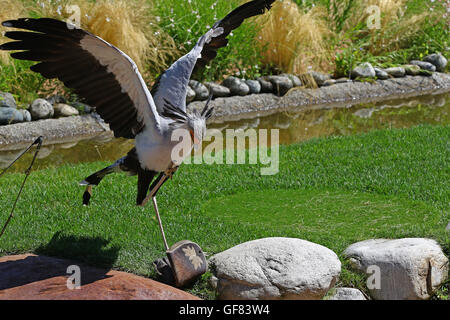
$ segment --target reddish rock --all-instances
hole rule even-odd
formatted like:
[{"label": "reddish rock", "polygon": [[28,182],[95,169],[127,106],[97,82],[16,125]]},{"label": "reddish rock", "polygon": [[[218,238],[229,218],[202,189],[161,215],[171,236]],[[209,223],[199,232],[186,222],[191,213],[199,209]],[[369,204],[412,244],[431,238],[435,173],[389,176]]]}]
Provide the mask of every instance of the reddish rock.
[{"label": "reddish rock", "polygon": [[[134,275],[129,273],[90,267],[70,260],[28,254],[12,256],[0,257],[0,300],[130,300],[198,300],[198,298],[183,291],[147,278]],[[79,265],[81,275],[81,285],[79,289],[68,289],[67,281],[73,272],[67,274],[67,268],[72,265]]]}]

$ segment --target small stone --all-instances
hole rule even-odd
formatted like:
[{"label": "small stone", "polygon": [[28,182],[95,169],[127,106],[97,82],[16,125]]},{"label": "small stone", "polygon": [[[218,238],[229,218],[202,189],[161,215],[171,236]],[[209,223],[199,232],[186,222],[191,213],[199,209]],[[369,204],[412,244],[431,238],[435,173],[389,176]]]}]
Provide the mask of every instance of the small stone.
[{"label": "small stone", "polygon": [[415,76],[420,75],[422,70],[419,66],[415,65],[403,65],[405,66],[401,66],[405,69],[406,74],[409,75]]},{"label": "small stone", "polygon": [[207,82],[209,83],[205,83],[205,85],[209,90],[212,94],[214,98],[221,97],[227,97],[231,95],[230,89],[226,87],[213,82]]},{"label": "small stone", "polygon": [[23,122],[31,122],[32,120],[32,119],[31,115],[29,111],[24,109],[18,109],[18,111],[22,113],[23,118]]},{"label": "small stone", "polygon": [[385,80],[389,79],[389,74],[387,72],[380,68],[375,67],[374,69],[376,74],[377,79],[381,80]]},{"label": "small stone", "polygon": [[261,85],[259,81],[255,80],[246,80],[245,82],[250,89],[250,93],[253,94],[259,94],[261,91]]},{"label": "small stone", "polygon": [[67,101],[64,96],[58,95],[53,95],[51,96],[46,98],[47,101],[53,105],[61,103],[66,105]]},{"label": "small stone", "polygon": [[450,222],[449,222],[446,228],[446,231],[450,232]]},{"label": "small stone", "polygon": [[273,83],[272,84],[274,93],[278,95],[278,96],[282,96],[286,94],[293,86],[292,82],[289,78],[282,76],[267,76],[263,78]]},{"label": "small stone", "polygon": [[15,110],[17,107],[17,105],[15,99],[12,94],[4,92],[0,92],[0,107],[14,108]]},{"label": "small stone", "polygon": [[414,60],[413,60],[409,62],[412,65],[416,65],[420,67],[422,69],[427,71],[434,72],[436,71],[436,66],[429,62]]},{"label": "small stone", "polygon": [[324,86],[324,87],[333,85],[337,83],[337,81],[333,79],[331,79],[324,81],[325,82],[321,85],[323,86]]},{"label": "small stone", "polygon": [[291,74],[281,74],[280,76],[286,77],[290,79],[293,85],[293,87],[298,87],[302,86],[302,83],[299,77],[295,75]]},{"label": "small stone", "polygon": [[325,82],[326,81],[332,79],[331,75],[327,74],[320,73],[318,72],[312,71],[308,73],[314,78],[314,79],[316,83],[320,88],[321,85],[322,87]]},{"label": "small stone", "polygon": [[250,93],[250,89],[249,87],[243,80],[233,76],[231,76],[227,78],[222,82],[222,85],[230,89],[231,95],[235,95],[244,96]]},{"label": "small stone", "polygon": [[261,93],[273,93],[273,86],[271,82],[262,78],[258,78],[257,81],[260,83],[261,87]]},{"label": "small stone", "polygon": [[[334,83],[338,84],[345,83],[349,83],[353,82],[353,80],[346,78],[340,78],[335,80],[336,82]],[[330,80],[332,80],[331,78]]]},{"label": "small stone", "polygon": [[187,86],[186,103],[187,104],[195,100],[196,94],[194,90],[189,86]]},{"label": "small stone", "polygon": [[405,69],[401,67],[392,67],[390,68],[384,69],[385,73],[386,72],[393,77],[404,77],[406,73]]},{"label": "small stone", "polygon": [[195,94],[195,100],[203,101],[208,99],[209,95],[209,91],[207,87],[201,83],[195,80],[190,80],[189,82],[189,86],[194,90]]},{"label": "small stone", "polygon": [[61,103],[58,103],[53,106],[54,110],[54,115],[58,117],[66,117],[79,115],[79,111],[75,108],[69,105]]},{"label": "small stone", "polygon": [[437,71],[440,72],[444,72],[447,64],[447,59],[440,53],[436,53],[426,56],[423,60],[423,61],[431,63],[435,66]]},{"label": "small stone", "polygon": [[0,110],[0,125],[5,125],[23,122],[23,116],[21,112],[14,108],[5,107],[1,107]]},{"label": "small stone", "polygon": [[370,63],[366,62],[359,65],[351,71],[351,75],[352,79],[359,78],[374,78],[376,75],[376,73],[373,67]]},{"label": "small stone", "polygon": [[327,300],[367,300],[363,293],[359,290],[355,288],[335,288],[334,290],[334,294]]},{"label": "small stone", "polygon": [[47,100],[43,99],[36,99],[30,106],[29,110],[33,119],[36,120],[52,118],[54,114],[54,110],[53,107]]}]

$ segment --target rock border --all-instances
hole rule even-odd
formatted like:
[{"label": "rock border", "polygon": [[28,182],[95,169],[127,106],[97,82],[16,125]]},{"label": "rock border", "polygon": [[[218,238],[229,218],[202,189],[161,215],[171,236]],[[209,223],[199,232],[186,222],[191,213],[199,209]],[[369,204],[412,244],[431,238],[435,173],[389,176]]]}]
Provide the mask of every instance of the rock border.
[{"label": "rock border", "polygon": [[[426,94],[437,94],[450,92],[450,74],[434,72],[431,76],[406,76],[402,78],[392,78],[385,80],[376,80],[369,82],[338,82],[334,85],[311,89],[300,87],[291,88],[282,98],[272,93],[264,93],[213,99],[211,104],[215,109],[214,114],[210,121],[214,123],[220,123],[224,121],[233,121],[267,115],[286,110],[297,112],[312,109],[347,107],[354,104],[380,101],[397,98],[404,98],[418,96]],[[43,120],[0,126],[0,150],[18,150],[30,144],[39,136],[44,136],[44,144],[51,144],[75,141],[94,136],[103,132],[110,132],[109,126],[94,113],[85,115]],[[195,101],[188,104],[188,110],[203,109],[205,101]]]}]

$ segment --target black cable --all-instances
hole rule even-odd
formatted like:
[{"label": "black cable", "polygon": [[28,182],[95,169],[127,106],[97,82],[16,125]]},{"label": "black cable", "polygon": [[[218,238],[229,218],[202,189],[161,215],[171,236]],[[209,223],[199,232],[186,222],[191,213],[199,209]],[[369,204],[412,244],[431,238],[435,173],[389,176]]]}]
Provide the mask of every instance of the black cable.
[{"label": "black cable", "polygon": [[39,152],[42,145],[43,140],[42,136],[40,136],[23,152],[5,169],[0,173],[0,177],[18,160],[27,152],[31,149],[31,147],[37,144],[37,148],[30,165],[26,171],[25,170],[25,175],[26,175],[23,181],[20,189],[8,218],[0,233],[0,238],[1,238],[5,231],[11,219],[13,218],[15,209],[20,196],[27,180],[29,176],[33,165]]}]

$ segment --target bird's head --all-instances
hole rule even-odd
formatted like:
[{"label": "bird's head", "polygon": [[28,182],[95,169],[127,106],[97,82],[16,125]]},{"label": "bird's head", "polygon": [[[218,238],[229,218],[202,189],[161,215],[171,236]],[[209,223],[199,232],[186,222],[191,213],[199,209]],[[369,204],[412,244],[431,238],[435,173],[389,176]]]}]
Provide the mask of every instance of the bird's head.
[{"label": "bird's head", "polygon": [[178,128],[186,129],[189,133],[192,140],[192,144],[196,146],[200,145],[206,135],[206,122],[211,116],[213,111],[213,107],[209,108],[209,104],[212,98],[212,95],[210,95],[202,111],[195,110],[190,114],[187,113],[178,108],[175,108],[170,102],[166,101],[163,113],[161,115],[168,118],[172,119],[174,128],[180,129]]}]

